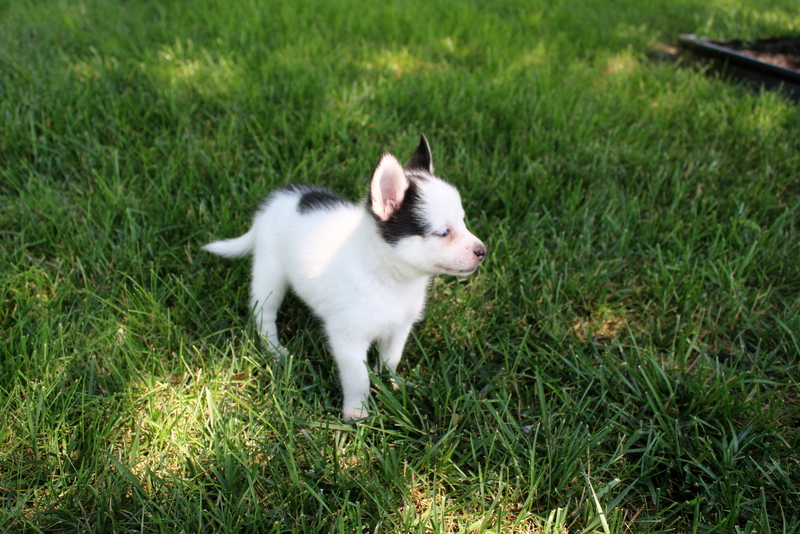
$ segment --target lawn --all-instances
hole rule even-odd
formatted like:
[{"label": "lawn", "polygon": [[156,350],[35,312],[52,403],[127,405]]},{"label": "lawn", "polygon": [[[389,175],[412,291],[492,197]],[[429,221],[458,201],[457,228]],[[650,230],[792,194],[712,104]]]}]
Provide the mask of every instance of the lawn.
[{"label": "lawn", "polygon": [[[670,51],[680,33],[747,38],[800,33],[796,0],[620,1],[354,1],[0,0],[0,533],[517,532],[527,533],[800,532],[800,110],[780,93],[748,89]],[[212,257],[199,246],[244,232],[263,196],[288,182],[323,184],[354,200],[363,196],[378,156],[387,149],[406,161],[423,132],[431,142],[438,173],[461,189],[470,229],[488,245],[487,261],[470,279],[434,278],[426,317],[413,331],[399,370],[403,387],[394,391],[386,374],[374,377],[372,417],[356,426],[341,421],[338,379],[318,322],[297,298],[289,298],[279,318],[282,341],[294,355],[276,364],[266,361],[247,307],[248,263]]]}]

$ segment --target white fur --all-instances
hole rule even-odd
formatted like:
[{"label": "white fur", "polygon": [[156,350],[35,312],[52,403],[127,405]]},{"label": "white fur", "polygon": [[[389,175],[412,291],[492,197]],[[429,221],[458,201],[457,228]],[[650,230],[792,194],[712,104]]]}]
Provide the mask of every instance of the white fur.
[{"label": "white fur", "polygon": [[[404,169],[392,155],[384,154],[374,172],[368,199],[375,217],[366,206],[339,203],[300,213],[299,201],[308,189],[299,187],[274,192],[255,216],[252,228],[241,237],[210,243],[203,249],[231,259],[253,253],[251,303],[258,326],[272,352],[286,353],[279,341],[275,321],[278,309],[289,285],[323,321],[328,340],[338,366],[344,396],[343,416],[346,420],[365,417],[370,385],[367,363],[367,352],[372,342],[377,342],[381,360],[393,373],[400,362],[404,344],[412,326],[423,314],[430,277],[436,274],[468,275],[476,269],[485,254],[485,246],[466,229],[460,197],[456,189],[434,176],[427,142],[423,137],[417,152],[427,156],[428,169]],[[387,221],[401,205],[409,185],[409,173],[424,178],[417,180],[422,200],[419,211],[433,231],[423,236],[407,236],[392,245],[381,236],[376,218]]]}]

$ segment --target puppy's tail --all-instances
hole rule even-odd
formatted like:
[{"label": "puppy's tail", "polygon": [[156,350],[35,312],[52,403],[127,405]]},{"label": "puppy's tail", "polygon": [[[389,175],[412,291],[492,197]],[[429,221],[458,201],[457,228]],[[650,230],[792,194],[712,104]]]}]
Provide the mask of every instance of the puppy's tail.
[{"label": "puppy's tail", "polygon": [[245,234],[237,238],[217,241],[208,244],[202,247],[202,249],[217,255],[228,258],[238,258],[247,255],[253,250],[255,241],[255,231],[252,229]]}]

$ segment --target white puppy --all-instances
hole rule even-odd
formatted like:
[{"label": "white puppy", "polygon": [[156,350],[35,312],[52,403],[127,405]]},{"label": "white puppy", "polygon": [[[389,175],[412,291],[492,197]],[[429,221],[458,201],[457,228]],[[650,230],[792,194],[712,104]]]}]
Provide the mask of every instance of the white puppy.
[{"label": "white puppy", "polygon": [[251,304],[259,328],[272,352],[286,353],[278,340],[276,315],[288,286],[322,319],[329,343],[337,363],[343,390],[343,417],[348,420],[365,417],[370,385],[367,356],[371,342],[377,342],[381,360],[393,373],[400,362],[403,348],[412,325],[422,317],[430,278],[434,274],[470,275],[482,261],[487,253],[484,244],[466,229],[460,196],[455,188],[434,175],[431,153],[427,140],[423,137],[405,170],[394,156],[384,152],[374,171],[367,199],[362,205],[355,205],[326,190],[307,186],[288,186],[269,195],[256,214],[252,228],[240,238],[212,242],[202,248],[229,259],[253,253]]}]

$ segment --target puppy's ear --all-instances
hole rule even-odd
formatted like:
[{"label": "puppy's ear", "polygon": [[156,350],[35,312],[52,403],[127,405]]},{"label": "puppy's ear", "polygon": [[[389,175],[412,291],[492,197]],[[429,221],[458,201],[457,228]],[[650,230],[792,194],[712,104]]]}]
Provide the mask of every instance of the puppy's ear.
[{"label": "puppy's ear", "polygon": [[381,220],[386,221],[401,205],[409,184],[401,165],[395,157],[388,153],[383,153],[373,174],[370,190],[370,200],[372,212]]},{"label": "puppy's ear", "polygon": [[434,172],[430,147],[424,133],[421,137],[420,142],[407,167],[409,169],[419,169],[431,174]]}]

